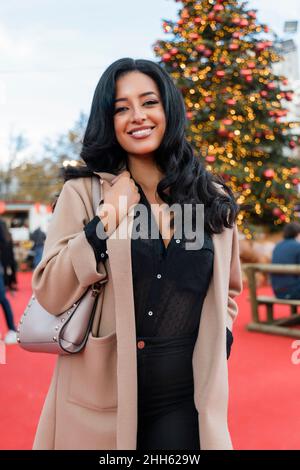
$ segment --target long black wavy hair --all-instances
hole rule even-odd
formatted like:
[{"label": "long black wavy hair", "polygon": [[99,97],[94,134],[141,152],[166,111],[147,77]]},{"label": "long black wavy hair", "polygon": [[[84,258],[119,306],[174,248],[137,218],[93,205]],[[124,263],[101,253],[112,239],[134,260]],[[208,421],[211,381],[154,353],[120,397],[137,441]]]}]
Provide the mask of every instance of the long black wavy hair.
[{"label": "long black wavy hair", "polygon": [[[119,78],[127,73],[136,71],[146,74],[154,80],[158,87],[161,97],[166,118],[166,129],[161,144],[154,154],[155,161],[165,176],[157,184],[157,192],[162,200],[168,204],[200,203],[204,204],[204,216],[205,228],[211,233],[221,233],[225,227],[233,228],[239,208],[231,188],[227,186],[220,175],[214,175],[206,170],[204,166],[195,156],[192,148],[185,135],[186,129],[186,111],[182,95],[175,85],[168,73],[153,61],[142,59],[123,58],[114,62],[105,70],[100,79],[95,90],[90,114],[85,132],[80,156],[86,162],[86,167],[67,170],[65,176],[65,180],[75,177],[90,176],[94,170],[118,174],[122,168],[127,167],[127,153],[119,144],[116,139],[113,120],[116,83]],[[214,182],[222,185],[225,193],[218,189]],[[169,195],[164,191],[169,187]]]}]

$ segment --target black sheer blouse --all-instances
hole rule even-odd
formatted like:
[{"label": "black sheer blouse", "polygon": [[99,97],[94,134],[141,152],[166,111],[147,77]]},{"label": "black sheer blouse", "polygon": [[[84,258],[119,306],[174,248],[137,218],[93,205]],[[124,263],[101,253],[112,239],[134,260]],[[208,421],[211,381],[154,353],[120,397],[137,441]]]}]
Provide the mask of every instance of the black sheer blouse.
[{"label": "black sheer blouse", "polygon": [[[136,337],[148,336],[164,338],[189,336],[197,333],[199,325],[202,307],[213,273],[214,246],[211,235],[205,232],[203,246],[197,250],[185,250],[185,243],[184,230],[181,238],[175,238],[175,233],[166,248],[162,237],[159,231],[159,238],[150,238],[151,224],[156,224],[150,205],[140,185],[135,182],[139,190],[141,196],[139,204],[143,204],[147,207],[148,221],[147,227],[138,227],[139,222],[137,206],[135,206],[134,221],[134,231],[148,234],[145,238],[139,237],[131,240],[132,265],[132,274],[134,295],[136,330]],[[97,216],[84,227],[87,239],[93,248],[97,262],[106,260],[108,256],[106,245],[106,240],[99,239],[96,235],[96,227],[101,219]],[[233,338],[231,332],[227,328],[227,359],[229,356]]]}]

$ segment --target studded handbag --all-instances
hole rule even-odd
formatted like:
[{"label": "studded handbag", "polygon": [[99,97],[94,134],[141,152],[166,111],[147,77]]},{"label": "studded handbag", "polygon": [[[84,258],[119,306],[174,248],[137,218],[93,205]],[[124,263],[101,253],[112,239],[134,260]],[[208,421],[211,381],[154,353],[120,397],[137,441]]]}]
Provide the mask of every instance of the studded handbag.
[{"label": "studded handbag", "polygon": [[[20,320],[17,331],[17,340],[19,344],[23,349],[34,352],[40,352],[64,355],[76,353],[80,352],[84,347],[87,341],[92,324],[97,304],[100,298],[102,309],[102,305],[104,290],[103,288],[108,279],[97,282],[90,286],[80,299],[64,312],[58,315],[51,314],[41,306],[33,294]],[[96,209],[101,198],[100,186],[98,177],[92,176],[92,192],[94,213],[96,213]]]}]

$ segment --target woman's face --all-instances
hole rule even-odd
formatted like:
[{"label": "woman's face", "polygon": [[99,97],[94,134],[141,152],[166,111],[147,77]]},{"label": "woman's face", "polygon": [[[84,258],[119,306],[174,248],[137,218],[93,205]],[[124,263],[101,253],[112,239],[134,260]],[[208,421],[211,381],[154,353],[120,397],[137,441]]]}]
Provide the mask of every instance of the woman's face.
[{"label": "woman's face", "polygon": [[114,115],[114,127],[117,140],[121,147],[130,155],[141,155],[152,154],[159,146],[162,140],[166,126],[165,114],[157,85],[148,75],[138,72],[130,72],[119,78],[116,83],[116,97]]}]

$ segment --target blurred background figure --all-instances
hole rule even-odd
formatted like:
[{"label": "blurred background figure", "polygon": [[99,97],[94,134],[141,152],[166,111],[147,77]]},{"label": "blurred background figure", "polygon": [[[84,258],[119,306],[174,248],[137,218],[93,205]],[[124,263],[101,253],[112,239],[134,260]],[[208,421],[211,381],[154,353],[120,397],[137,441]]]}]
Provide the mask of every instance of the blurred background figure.
[{"label": "blurred background figure", "polygon": [[5,253],[8,248],[8,244],[3,223],[1,223],[0,226],[0,303],[3,309],[8,329],[8,331],[4,339],[6,344],[13,344],[17,343],[16,327],[15,327],[12,309],[9,301],[6,296],[6,291],[4,279],[4,274],[5,270],[1,261],[2,259],[3,253]]},{"label": "blurred background figure", "polygon": [[[283,230],[284,239],[275,245],[272,255],[272,263],[281,264],[300,264],[300,223],[297,222],[293,222],[286,225]],[[296,275],[276,274],[271,274],[271,282],[274,293],[278,298],[293,299],[300,299],[300,276]]]},{"label": "blurred background figure", "polygon": [[4,271],[4,284],[12,293],[17,290],[17,279],[16,275],[17,269],[17,263],[15,259],[14,251],[13,246],[13,241],[11,233],[10,233],[4,220],[0,219],[0,228],[3,234],[5,241],[5,250],[2,250],[1,255],[1,261]]},{"label": "blurred background figure", "polygon": [[39,227],[33,231],[30,235],[30,240],[32,240],[34,244],[33,247],[34,255],[33,268],[34,268],[38,265],[41,260],[43,252],[44,244],[46,238],[46,234],[42,231],[40,227]]}]

